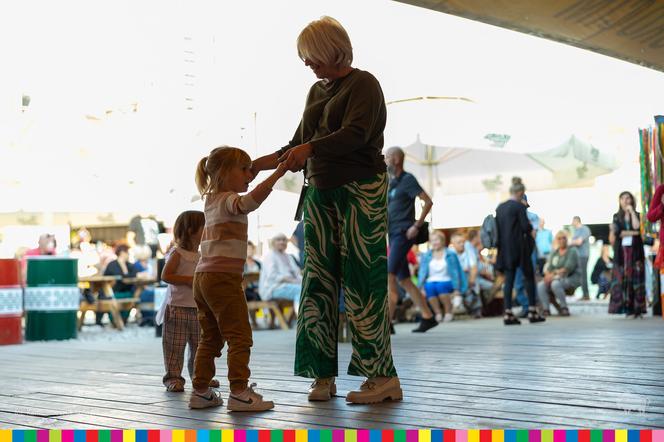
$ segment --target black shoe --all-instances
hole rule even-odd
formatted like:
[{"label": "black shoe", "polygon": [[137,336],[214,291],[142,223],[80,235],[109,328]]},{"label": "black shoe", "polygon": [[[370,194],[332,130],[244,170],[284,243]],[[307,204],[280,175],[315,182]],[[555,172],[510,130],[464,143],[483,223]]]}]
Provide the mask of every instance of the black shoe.
[{"label": "black shoe", "polygon": [[530,311],[527,315],[530,323],[534,323],[545,322],[546,318],[541,315],[538,312],[534,311]]},{"label": "black shoe", "polygon": [[505,313],[503,320],[504,321],[504,325],[520,325],[521,321],[510,312],[509,313]]},{"label": "black shoe", "polygon": [[428,319],[422,319],[419,324],[417,328],[412,330],[412,332],[417,333],[423,333],[427,331],[432,328],[437,327],[438,323],[435,318],[436,317],[432,317]]},{"label": "black shoe", "polygon": [[396,334],[393,324],[390,324],[390,335],[394,335]]}]

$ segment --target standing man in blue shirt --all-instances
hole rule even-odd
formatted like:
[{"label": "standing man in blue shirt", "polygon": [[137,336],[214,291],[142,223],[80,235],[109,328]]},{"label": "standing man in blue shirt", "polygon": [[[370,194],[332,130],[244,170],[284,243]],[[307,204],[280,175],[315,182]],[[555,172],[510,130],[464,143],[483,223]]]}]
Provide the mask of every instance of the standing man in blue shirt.
[{"label": "standing man in blue shirt", "polygon": [[[388,194],[388,231],[389,243],[388,266],[388,286],[390,319],[394,315],[398,298],[397,284],[404,288],[421,312],[422,319],[419,325],[413,332],[425,332],[438,324],[422,294],[412,282],[407,260],[407,253],[415,243],[415,239],[433,205],[431,198],[422,188],[415,177],[403,169],[405,155],[402,149],[398,147],[392,147],[384,154],[390,179]],[[424,207],[418,220],[415,219],[415,198],[420,198],[424,203]]]},{"label": "standing man in blue shirt", "polygon": [[539,223],[539,228],[536,234],[536,246],[538,259],[537,262],[539,275],[543,275],[543,268],[552,250],[553,240],[552,231],[545,228],[545,222],[544,218],[540,218]]},{"label": "standing man in blue shirt", "polygon": [[581,273],[582,283],[582,289],[583,295],[582,300],[590,300],[589,293],[587,272],[589,256],[589,241],[591,234],[590,229],[585,225],[583,225],[579,216],[573,216],[572,225],[574,228],[574,232],[571,243],[572,246],[577,248],[579,259],[579,269]]}]

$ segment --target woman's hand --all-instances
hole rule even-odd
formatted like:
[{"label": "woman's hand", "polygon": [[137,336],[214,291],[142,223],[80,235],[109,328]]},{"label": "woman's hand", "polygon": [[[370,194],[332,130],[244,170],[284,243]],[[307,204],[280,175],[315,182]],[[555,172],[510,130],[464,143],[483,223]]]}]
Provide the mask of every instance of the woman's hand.
[{"label": "woman's hand", "polygon": [[283,176],[289,169],[288,164],[285,162],[281,163],[279,163],[276,169],[275,173],[280,176]]},{"label": "woman's hand", "polygon": [[412,225],[406,232],[406,236],[408,240],[412,240],[417,237],[419,231],[419,227],[415,225]]},{"label": "woman's hand", "polygon": [[295,172],[302,170],[304,168],[306,161],[313,153],[313,147],[310,143],[306,143],[295,147],[291,149],[279,158],[280,164],[285,162],[287,167],[290,171]]}]

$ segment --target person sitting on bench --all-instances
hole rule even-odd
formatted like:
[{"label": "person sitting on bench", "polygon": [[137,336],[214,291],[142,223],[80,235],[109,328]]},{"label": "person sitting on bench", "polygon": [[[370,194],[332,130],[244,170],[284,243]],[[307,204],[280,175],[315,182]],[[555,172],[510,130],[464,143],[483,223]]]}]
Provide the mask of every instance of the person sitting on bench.
[{"label": "person sitting on bench", "polygon": [[286,249],[288,244],[288,238],[283,234],[277,234],[271,241],[271,250],[264,258],[259,280],[259,292],[262,300],[267,301],[269,300],[280,301],[284,300],[293,302],[294,311],[297,312],[302,284],[302,278],[300,269],[295,260],[292,256],[286,253]]},{"label": "person sitting on bench", "polygon": [[552,293],[555,297],[560,307],[559,312],[560,316],[569,316],[569,311],[566,301],[566,293],[575,289],[581,285],[581,273],[579,269],[579,259],[577,249],[568,247],[568,237],[566,231],[561,231],[556,234],[557,249],[551,253],[547,262],[544,268],[544,279],[538,283],[538,294],[543,310],[544,315],[550,314],[549,307],[549,295]]}]

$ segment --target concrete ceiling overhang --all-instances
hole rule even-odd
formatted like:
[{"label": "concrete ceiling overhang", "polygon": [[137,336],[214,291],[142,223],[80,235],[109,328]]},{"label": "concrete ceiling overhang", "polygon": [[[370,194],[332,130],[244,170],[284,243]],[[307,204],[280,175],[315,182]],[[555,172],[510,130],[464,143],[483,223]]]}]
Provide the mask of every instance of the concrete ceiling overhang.
[{"label": "concrete ceiling overhang", "polygon": [[494,25],[561,42],[631,62],[664,72],[664,0],[395,0],[405,3]]}]

